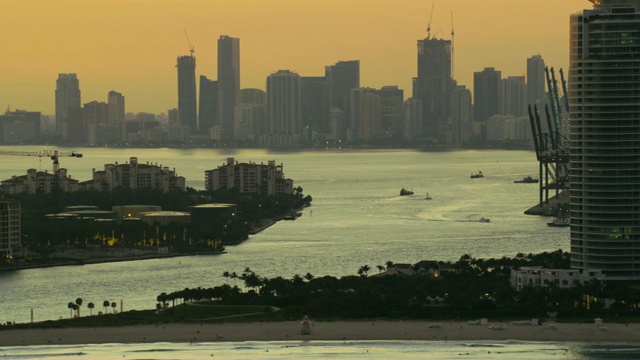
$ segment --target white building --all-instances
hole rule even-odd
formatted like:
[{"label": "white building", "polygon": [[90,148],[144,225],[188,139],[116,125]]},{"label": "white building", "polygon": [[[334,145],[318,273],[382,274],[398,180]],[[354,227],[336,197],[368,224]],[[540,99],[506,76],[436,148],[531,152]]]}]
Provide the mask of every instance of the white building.
[{"label": "white building", "polygon": [[575,269],[548,269],[541,267],[523,267],[519,269],[511,271],[510,285],[518,291],[527,286],[533,286],[537,287],[546,286],[553,284],[561,288],[570,288],[575,286],[582,285],[594,279],[601,281],[606,281],[606,276],[599,270],[580,271]]},{"label": "white building", "polygon": [[269,161],[268,164],[242,163],[237,163],[233,157],[227,159],[226,164],[220,166],[216,169],[205,171],[205,186],[206,190],[228,189],[234,188],[241,193],[256,193],[270,195],[274,195],[278,193],[293,193],[293,180],[284,178],[283,165],[276,165],[274,160]]}]

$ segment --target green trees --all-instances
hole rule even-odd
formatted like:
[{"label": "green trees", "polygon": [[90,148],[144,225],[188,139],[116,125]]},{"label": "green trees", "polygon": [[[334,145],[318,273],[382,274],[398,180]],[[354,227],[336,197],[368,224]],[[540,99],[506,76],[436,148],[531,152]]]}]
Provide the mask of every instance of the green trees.
[{"label": "green trees", "polygon": [[213,220],[206,225],[191,223],[149,224],[138,222],[125,223],[105,221],[82,220],[71,217],[47,217],[46,214],[54,214],[59,211],[53,205],[53,195],[43,194],[32,195],[24,194],[7,195],[20,201],[22,209],[22,229],[24,245],[32,250],[45,256],[57,246],[85,247],[90,244],[101,246],[107,244],[115,246],[165,246],[177,251],[213,251],[219,249],[220,245],[235,243],[245,240],[251,230],[251,225],[261,223],[263,219],[277,219],[309,204],[312,200],[309,196],[303,197],[302,188],[298,187],[293,194],[278,194],[274,196],[240,193],[232,189],[224,189],[213,191],[199,191],[189,188],[185,191],[173,191],[165,193],[159,190],[147,189],[134,190],[122,188],[112,192],[86,191],[70,193],[61,193],[58,200],[61,207],[76,205],[90,205],[102,210],[110,210],[115,206],[143,204],[160,206],[162,210],[187,212],[191,206],[212,202],[212,201],[236,204],[238,210],[232,219]]}]

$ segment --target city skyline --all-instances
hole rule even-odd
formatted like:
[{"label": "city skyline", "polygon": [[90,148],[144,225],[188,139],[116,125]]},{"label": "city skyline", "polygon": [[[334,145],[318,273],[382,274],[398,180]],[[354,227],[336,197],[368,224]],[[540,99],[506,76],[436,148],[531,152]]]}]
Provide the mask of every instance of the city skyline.
[{"label": "city skyline", "polygon": [[53,114],[55,80],[59,73],[76,73],[79,79],[84,103],[94,100],[104,101],[109,91],[121,92],[127,99],[127,112],[163,113],[177,106],[175,59],[188,54],[193,45],[197,61],[196,76],[217,77],[217,40],[222,34],[241,39],[241,88],[265,89],[267,76],[279,70],[291,70],[303,76],[322,76],[325,66],[341,61],[359,60],[361,64],[361,85],[376,88],[394,84],[405,92],[405,98],[411,97],[411,81],[416,75],[416,42],[426,37],[429,23],[431,36],[449,40],[454,28],[454,77],[460,85],[473,88],[473,73],[493,66],[505,76],[526,75],[526,59],[540,53],[549,67],[568,68],[568,28],[570,15],[592,5],[587,0],[559,2],[554,0],[471,2],[463,0],[405,1],[401,7],[382,0],[344,2],[336,0],[226,1],[211,2],[166,0],[160,5],[145,0],[122,2],[99,0],[88,3],[76,0],[50,2],[42,0],[19,1],[7,0],[0,16],[0,29],[8,35],[5,45],[11,55],[0,59],[4,71],[3,86],[0,90],[0,105]]}]

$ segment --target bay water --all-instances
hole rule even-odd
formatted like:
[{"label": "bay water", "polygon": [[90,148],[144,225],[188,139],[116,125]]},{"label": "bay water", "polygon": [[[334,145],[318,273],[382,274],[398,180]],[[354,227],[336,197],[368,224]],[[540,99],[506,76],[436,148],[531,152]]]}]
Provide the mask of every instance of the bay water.
[{"label": "bay water", "polygon": [[[356,275],[360,266],[369,265],[373,274],[388,261],[411,264],[423,260],[455,261],[466,253],[479,259],[569,249],[569,229],[548,227],[549,218],[525,215],[524,211],[539,202],[538,184],[514,184],[528,174],[538,178],[538,164],[533,151],[477,150],[426,152],[410,150],[343,150],[273,151],[257,149],[138,149],[76,148],[59,151],[75,150],[84,154],[82,158],[60,158],[60,166],[79,181],[90,180],[92,169],[101,170],[104,164],[129,161],[130,157],[137,157],[140,163],[150,163],[168,167],[187,179],[187,186],[204,190],[204,171],[223,165],[230,156],[241,162],[267,163],[270,159],[284,165],[285,176],[314,200],[296,221],[281,221],[238,245],[227,247],[227,254],[193,256],[0,272],[0,322],[21,322],[38,321],[70,317],[67,303],[81,297],[85,303],[94,302],[98,312],[104,300],[117,303],[123,310],[155,308],[157,294],[195,287],[212,287],[230,281],[222,276],[225,271],[241,273],[247,267],[261,276],[290,278],[295,275],[333,276]],[[72,357],[111,358],[116,354],[128,358],[187,359],[214,355],[225,358],[339,358],[343,359],[370,358],[456,358],[468,354],[475,358],[545,359],[638,358],[638,350],[632,346],[612,347],[586,344],[504,343],[378,342],[353,343],[331,342],[296,343],[292,342],[173,344],[124,344],[65,346],[9,347],[0,350],[0,355],[28,358],[67,358]],[[0,179],[25,174],[28,168],[51,171],[51,159],[0,155]],[[46,147],[3,147],[4,150],[30,151],[54,148]],[[399,196],[401,187],[412,190],[415,195]],[[482,170],[485,178],[471,179],[470,175]],[[495,348],[492,356],[482,355]],[[480,218],[490,219],[489,223],[479,222]]]}]

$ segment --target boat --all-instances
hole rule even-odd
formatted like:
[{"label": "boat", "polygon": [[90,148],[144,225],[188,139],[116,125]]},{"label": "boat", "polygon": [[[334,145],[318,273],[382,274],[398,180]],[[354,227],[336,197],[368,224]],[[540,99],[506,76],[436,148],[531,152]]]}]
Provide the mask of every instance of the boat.
[{"label": "boat", "polygon": [[480,170],[479,172],[471,175],[470,178],[474,179],[475,178],[483,178],[484,176],[482,172]]},{"label": "boat", "polygon": [[530,177],[532,176],[527,176],[523,178],[524,179],[514,181],[514,183],[537,183],[540,181],[537,179]]},{"label": "boat", "polygon": [[547,223],[548,226],[555,227],[569,227],[570,225],[570,218],[566,217],[558,217],[551,222]]},{"label": "boat", "polygon": [[400,196],[414,195],[412,194],[414,194],[414,192],[404,188],[402,188],[400,192]]},{"label": "boat", "polygon": [[484,223],[489,223],[490,221],[490,219],[482,217],[477,221]]},{"label": "boat", "polygon": [[432,198],[429,194],[428,192],[425,197],[425,200],[431,200]]}]

